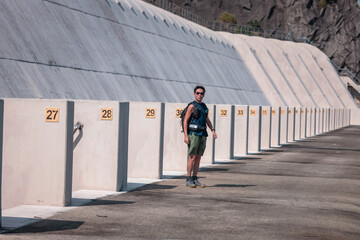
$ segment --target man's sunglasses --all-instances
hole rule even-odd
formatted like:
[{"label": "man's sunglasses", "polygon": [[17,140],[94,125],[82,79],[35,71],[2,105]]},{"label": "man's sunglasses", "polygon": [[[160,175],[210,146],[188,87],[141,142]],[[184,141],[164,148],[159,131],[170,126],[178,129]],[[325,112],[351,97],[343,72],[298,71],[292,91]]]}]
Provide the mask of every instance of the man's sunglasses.
[{"label": "man's sunglasses", "polygon": [[197,95],[204,95],[204,92],[196,92]]}]

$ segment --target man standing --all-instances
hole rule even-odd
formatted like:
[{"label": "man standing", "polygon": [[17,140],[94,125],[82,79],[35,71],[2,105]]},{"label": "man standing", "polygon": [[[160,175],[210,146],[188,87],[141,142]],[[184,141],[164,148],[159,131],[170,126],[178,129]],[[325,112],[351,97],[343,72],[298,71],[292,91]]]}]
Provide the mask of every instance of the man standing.
[{"label": "man standing", "polygon": [[205,93],[205,88],[202,86],[196,86],[194,89],[194,96],[195,100],[189,105],[184,118],[184,141],[188,146],[188,150],[189,156],[187,164],[187,173],[186,186],[194,188],[195,187],[205,187],[205,185],[200,183],[197,176],[199,168],[201,157],[203,156],[206,146],[206,140],[208,135],[206,129],[206,125],[209,127],[215,140],[217,136],[210,120],[208,117],[208,109],[202,101],[204,97]]}]

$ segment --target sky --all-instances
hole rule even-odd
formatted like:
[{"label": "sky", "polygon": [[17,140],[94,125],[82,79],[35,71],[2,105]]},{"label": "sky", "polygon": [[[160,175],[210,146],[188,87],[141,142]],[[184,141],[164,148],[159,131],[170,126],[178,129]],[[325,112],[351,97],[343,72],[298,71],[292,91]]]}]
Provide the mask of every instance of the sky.
[{"label": "sky", "polygon": [[359,2],[357,2],[360,7],[360,0],[357,1]]}]

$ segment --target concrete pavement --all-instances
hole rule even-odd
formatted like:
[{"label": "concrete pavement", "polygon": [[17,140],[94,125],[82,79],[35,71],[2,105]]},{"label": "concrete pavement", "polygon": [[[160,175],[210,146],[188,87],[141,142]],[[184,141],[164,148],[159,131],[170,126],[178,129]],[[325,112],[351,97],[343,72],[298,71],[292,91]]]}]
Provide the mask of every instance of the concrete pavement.
[{"label": "concrete pavement", "polygon": [[202,169],[199,175],[207,187],[203,189],[189,189],[184,186],[186,180],[183,176],[147,185],[130,192],[93,201],[83,206],[61,213],[50,218],[0,235],[0,239],[171,239],[337,239],[360,239],[360,126],[351,126],[339,130],[286,145],[282,147]]}]

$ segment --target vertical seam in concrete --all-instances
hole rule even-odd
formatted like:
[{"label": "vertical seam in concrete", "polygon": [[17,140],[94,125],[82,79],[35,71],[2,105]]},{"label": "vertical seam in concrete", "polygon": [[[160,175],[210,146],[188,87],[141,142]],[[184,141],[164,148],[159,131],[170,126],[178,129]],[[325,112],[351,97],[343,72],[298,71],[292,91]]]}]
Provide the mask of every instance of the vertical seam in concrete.
[{"label": "vertical seam in concrete", "polygon": [[[212,164],[216,163],[215,162],[215,150],[216,152],[215,145],[215,140],[213,137],[212,140],[213,145],[212,152]],[[214,105],[213,110],[213,128],[216,129],[216,105]]]},{"label": "vertical seam in concrete", "polygon": [[163,172],[163,161],[164,143],[164,135],[165,117],[165,103],[161,103],[161,110],[160,127],[160,133],[159,158],[159,178],[162,178]]},{"label": "vertical seam in concrete", "polygon": [[248,144],[249,146],[248,142],[249,136],[248,138],[249,132],[249,108],[251,107],[247,106],[247,112],[246,110],[247,114],[247,118],[246,129],[246,145],[245,154],[248,155]]},{"label": "vertical seam in concrete", "polygon": [[234,134],[235,128],[234,130],[235,122],[235,107],[233,104],[231,107],[231,118],[230,135],[230,159],[233,159],[234,157],[234,138],[235,132]]},{"label": "vertical seam in concrete", "polygon": [[258,144],[257,151],[260,151],[261,149],[261,135],[262,131],[261,133],[262,127],[262,106],[259,106],[259,122],[258,129],[259,127],[258,140]]},{"label": "vertical seam in concrete", "polygon": [[129,102],[118,103],[120,108],[119,114],[119,118],[118,139],[118,155],[117,178],[117,183],[116,190],[118,191],[122,191],[126,189],[127,187],[127,183],[128,161],[128,147],[129,125],[129,110],[130,106]]},{"label": "vertical seam in concrete", "polygon": [[3,147],[3,129],[4,111],[4,100],[0,99],[0,229],[2,226],[2,159],[3,153],[2,155]]},{"label": "vertical seam in concrete", "polygon": [[64,205],[66,206],[71,204],[72,194],[72,188],[73,166],[73,138],[74,116],[74,102],[72,101],[67,101],[66,103],[67,109],[66,124],[65,130],[66,128],[66,150],[65,171],[65,184],[64,188],[65,192]]}]

